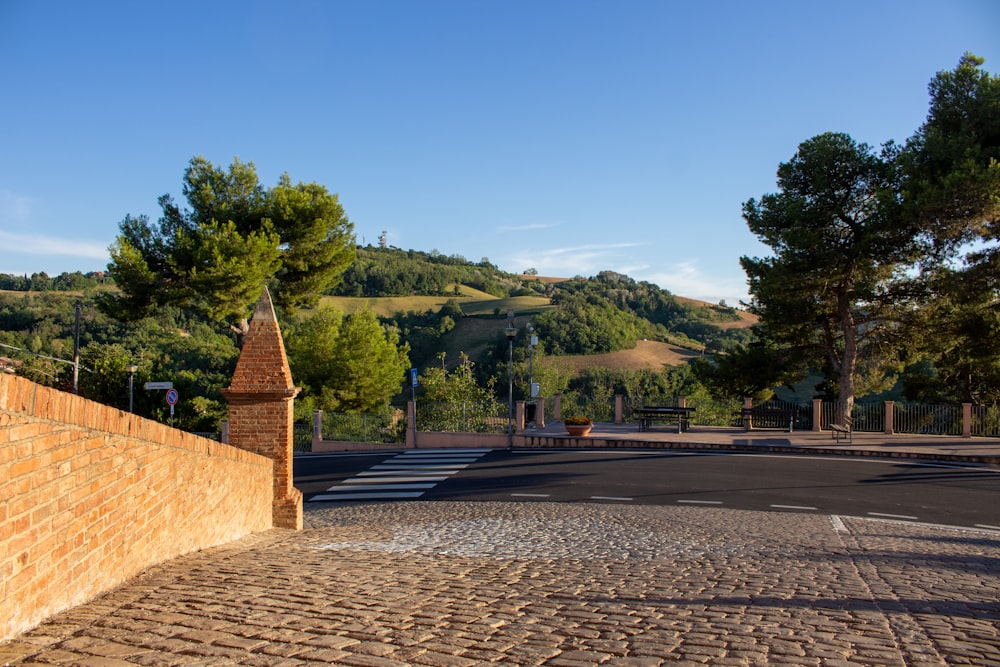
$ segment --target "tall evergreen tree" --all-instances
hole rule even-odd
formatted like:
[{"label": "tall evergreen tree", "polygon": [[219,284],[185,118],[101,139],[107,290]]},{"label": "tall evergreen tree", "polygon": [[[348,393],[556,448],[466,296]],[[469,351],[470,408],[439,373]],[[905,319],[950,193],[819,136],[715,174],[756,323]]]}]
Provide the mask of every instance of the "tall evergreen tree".
[{"label": "tall evergreen tree", "polygon": [[163,214],[155,225],[145,216],[126,216],[120,225],[120,234],[112,246],[109,268],[121,292],[102,295],[100,305],[105,311],[122,320],[138,319],[163,304],[194,308],[211,319],[228,321],[239,332],[246,332],[246,320],[265,282],[274,281],[277,305],[290,309],[317,303],[320,293],[334,286],[354,258],[354,231],[335,195],[316,183],[293,185],[286,173],[275,188],[266,189],[259,184],[254,164],[235,160],[227,171],[198,156],[190,161],[184,176],[183,193],[190,208],[182,209],[166,194],[158,200]]},{"label": "tall evergreen tree", "polygon": [[911,300],[906,271],[922,253],[916,236],[900,215],[900,184],[894,147],[888,144],[880,154],[843,133],[825,133],[802,143],[792,160],[778,166],[778,192],[745,202],[743,211],[750,230],[775,253],[770,258],[740,258],[750,282],[750,310],[759,316],[765,337],[795,354],[802,364],[822,368],[837,379],[841,420],[850,413],[860,385],[881,379],[887,365],[895,360],[892,344],[898,322],[907,312]]}]

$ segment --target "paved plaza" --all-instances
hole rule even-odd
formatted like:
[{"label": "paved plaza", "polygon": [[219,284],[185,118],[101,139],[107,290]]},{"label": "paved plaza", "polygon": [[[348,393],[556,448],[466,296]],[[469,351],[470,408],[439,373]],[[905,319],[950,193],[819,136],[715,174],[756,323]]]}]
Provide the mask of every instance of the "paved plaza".
[{"label": "paved plaza", "polygon": [[0,648],[0,665],[351,665],[355,667],[513,665],[583,666],[588,665],[1000,665],[1000,537],[999,533],[827,515],[739,511],[714,508],[535,503],[410,502],[348,505],[316,504],[307,508],[304,532],[275,530],[164,563],[109,594],[59,615]]}]

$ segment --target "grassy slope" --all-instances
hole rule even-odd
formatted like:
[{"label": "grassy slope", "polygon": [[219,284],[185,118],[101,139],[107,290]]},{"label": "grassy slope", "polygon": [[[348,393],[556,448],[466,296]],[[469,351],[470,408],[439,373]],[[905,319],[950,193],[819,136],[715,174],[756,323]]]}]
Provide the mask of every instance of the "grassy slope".
[{"label": "grassy slope", "polygon": [[[381,316],[387,317],[402,312],[423,312],[429,309],[436,311],[450,299],[456,300],[467,316],[459,321],[455,329],[442,339],[443,349],[449,366],[456,364],[462,351],[474,361],[483,357],[488,347],[497,341],[506,325],[506,314],[510,309],[516,313],[516,325],[522,327],[528,317],[550,307],[548,299],[540,296],[517,297],[502,299],[462,285],[459,295],[362,298],[340,297],[323,297],[323,303],[330,304],[345,312],[354,312],[368,307]],[[652,341],[639,341],[634,349],[596,355],[571,355],[547,358],[546,362],[577,370],[588,367],[604,367],[636,370],[649,368],[654,369],[683,364],[698,356],[699,352],[664,343]],[[756,320],[752,315],[738,310],[740,320],[732,322],[716,322],[724,328],[749,326]],[[714,304],[678,297],[678,299],[690,304],[712,308]],[[562,279],[533,277],[544,282],[556,282]]]}]

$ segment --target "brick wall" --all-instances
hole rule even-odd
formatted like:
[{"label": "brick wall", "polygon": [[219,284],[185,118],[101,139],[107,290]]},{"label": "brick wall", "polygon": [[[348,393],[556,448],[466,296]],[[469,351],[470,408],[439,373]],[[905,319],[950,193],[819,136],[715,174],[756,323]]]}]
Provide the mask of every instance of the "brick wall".
[{"label": "brick wall", "polygon": [[149,567],[182,554],[230,541],[272,527],[273,463],[269,458],[172,429],[164,425],[0,372],[0,641],[26,630],[56,612],[82,602],[112,588]]}]

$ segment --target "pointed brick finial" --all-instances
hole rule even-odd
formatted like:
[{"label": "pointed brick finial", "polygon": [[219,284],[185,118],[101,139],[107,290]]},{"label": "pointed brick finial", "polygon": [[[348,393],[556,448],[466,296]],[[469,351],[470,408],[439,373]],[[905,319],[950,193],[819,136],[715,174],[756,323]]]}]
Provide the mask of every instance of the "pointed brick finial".
[{"label": "pointed brick finial", "polygon": [[244,343],[231,384],[227,391],[231,393],[288,392],[296,393],[276,316],[269,292],[265,286],[249,325],[249,330],[245,336]]}]

